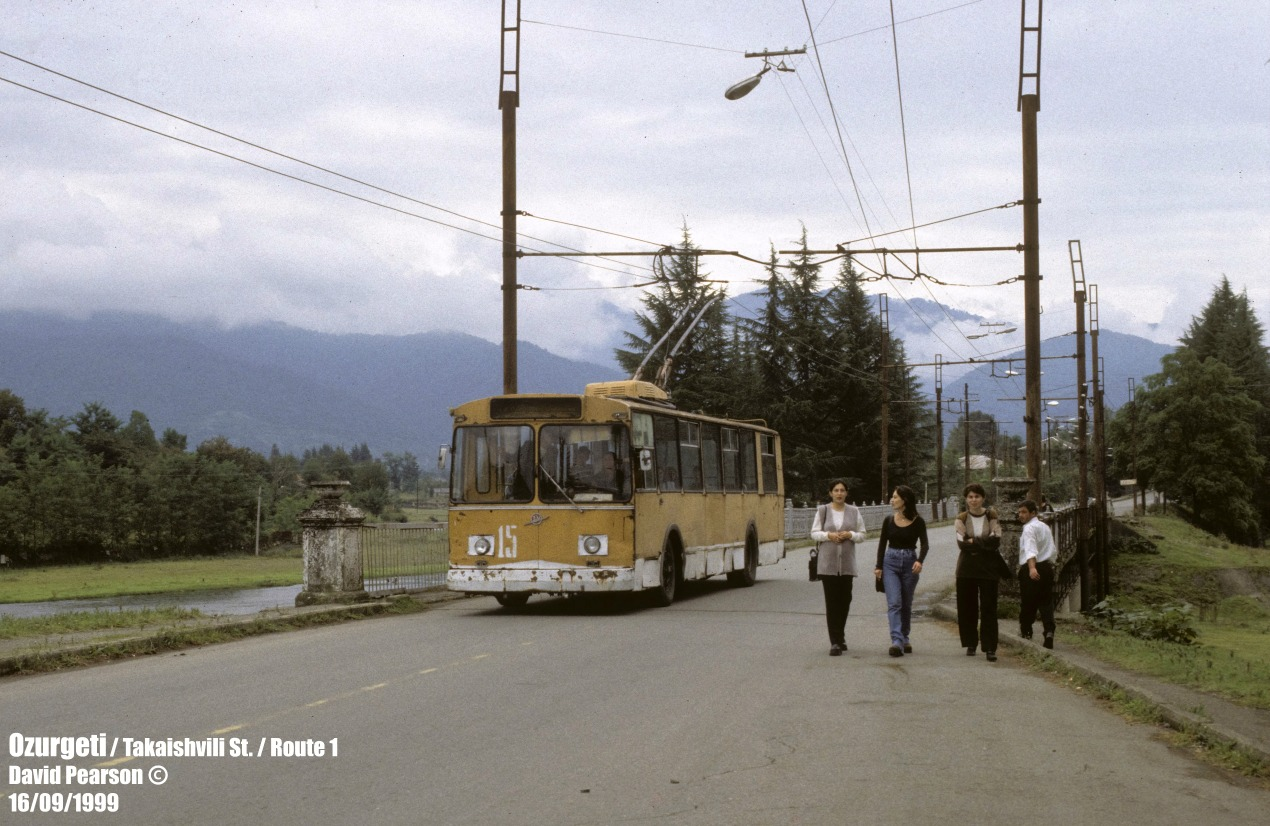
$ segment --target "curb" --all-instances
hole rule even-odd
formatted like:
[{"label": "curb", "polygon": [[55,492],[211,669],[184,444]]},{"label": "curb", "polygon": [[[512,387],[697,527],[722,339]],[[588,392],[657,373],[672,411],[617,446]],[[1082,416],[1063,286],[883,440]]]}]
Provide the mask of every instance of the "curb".
[{"label": "curb", "polygon": [[[1027,651],[1043,659],[1053,659],[1067,669],[1100,686],[1118,691],[1133,699],[1149,704],[1164,724],[1179,732],[1195,736],[1207,742],[1221,744],[1257,761],[1270,765],[1270,744],[1256,742],[1242,733],[1193,712],[1178,708],[1174,701],[1151,689],[1113,676],[1098,668],[1099,661],[1084,654],[1078,655],[1080,662],[1074,656],[1052,649],[1045,649],[1037,643],[1002,630],[999,634],[999,645],[1022,651]],[[953,623],[957,621],[956,609],[944,603],[940,603],[930,608],[930,614]],[[1214,702],[1227,702],[1199,692],[1194,692],[1197,701]],[[1175,687],[1182,691],[1195,691],[1182,687]]]}]

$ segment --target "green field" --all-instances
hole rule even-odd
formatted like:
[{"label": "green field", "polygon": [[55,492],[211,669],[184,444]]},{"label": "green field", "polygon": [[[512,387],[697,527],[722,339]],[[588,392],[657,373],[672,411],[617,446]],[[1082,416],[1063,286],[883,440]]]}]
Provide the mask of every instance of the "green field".
[{"label": "green field", "polygon": [[267,587],[300,584],[303,577],[303,560],[297,553],[289,555],[240,556],[69,566],[36,567],[0,570],[0,604],[212,589]]}]

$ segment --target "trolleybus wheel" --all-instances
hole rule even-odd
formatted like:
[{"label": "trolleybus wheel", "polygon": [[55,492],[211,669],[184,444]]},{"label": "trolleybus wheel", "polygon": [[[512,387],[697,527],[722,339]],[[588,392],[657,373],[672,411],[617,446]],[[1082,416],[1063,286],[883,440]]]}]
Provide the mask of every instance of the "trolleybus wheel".
[{"label": "trolleybus wheel", "polygon": [[667,542],[663,550],[660,561],[661,583],[651,592],[652,602],[656,607],[666,607],[673,603],[681,575],[678,557],[672,542]]},{"label": "trolleybus wheel", "polygon": [[728,572],[727,577],[730,584],[739,587],[750,587],[756,582],[758,563],[758,552],[757,539],[753,533],[748,533],[746,539],[744,568]]},{"label": "trolleybus wheel", "polygon": [[527,602],[529,598],[529,594],[521,593],[504,593],[502,594],[496,594],[495,597],[500,606],[508,608],[516,608],[523,607]]}]

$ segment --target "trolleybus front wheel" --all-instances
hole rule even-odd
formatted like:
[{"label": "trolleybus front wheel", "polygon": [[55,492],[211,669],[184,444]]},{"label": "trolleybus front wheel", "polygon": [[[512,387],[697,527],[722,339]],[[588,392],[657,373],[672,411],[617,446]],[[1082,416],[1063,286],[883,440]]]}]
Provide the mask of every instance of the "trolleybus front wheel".
[{"label": "trolleybus front wheel", "polygon": [[653,605],[659,607],[666,607],[673,603],[682,574],[681,573],[679,559],[673,544],[668,541],[663,550],[660,560],[661,583],[650,592]]}]

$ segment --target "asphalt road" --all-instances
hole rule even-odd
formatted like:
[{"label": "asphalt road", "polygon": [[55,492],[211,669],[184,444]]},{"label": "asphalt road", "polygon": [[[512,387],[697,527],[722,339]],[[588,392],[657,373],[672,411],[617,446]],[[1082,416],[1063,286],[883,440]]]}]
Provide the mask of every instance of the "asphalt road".
[{"label": "asphalt road", "polygon": [[[1128,724],[1091,699],[1018,666],[1007,651],[996,665],[965,656],[952,629],[927,618],[916,622],[913,656],[889,659],[883,599],[861,580],[849,622],[847,656],[829,658],[819,586],[805,581],[805,551],[760,572],[759,584],[747,590],[706,582],[668,609],[644,609],[628,602],[593,603],[534,599],[522,614],[505,613],[489,598],[454,601],[422,614],[311,629],[74,671],[0,681],[0,708],[8,747],[18,735],[189,738],[266,754],[248,757],[121,757],[47,758],[9,756],[8,765],[24,769],[61,766],[166,769],[166,783],[137,786],[22,786],[21,792],[116,792],[121,810],[115,815],[15,814],[12,781],[0,806],[4,823],[289,824],[373,822],[379,824],[908,824],[917,823],[1016,824],[1045,818],[1068,822],[1249,824],[1266,822],[1270,793],[1241,785],[1163,744],[1152,727]],[[951,582],[953,554],[947,528],[941,530],[918,595],[932,595]],[[271,756],[271,739],[281,748],[326,751],[321,757]]]}]

